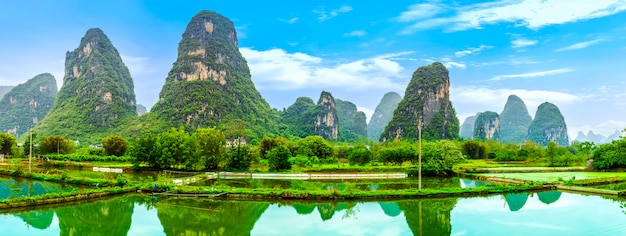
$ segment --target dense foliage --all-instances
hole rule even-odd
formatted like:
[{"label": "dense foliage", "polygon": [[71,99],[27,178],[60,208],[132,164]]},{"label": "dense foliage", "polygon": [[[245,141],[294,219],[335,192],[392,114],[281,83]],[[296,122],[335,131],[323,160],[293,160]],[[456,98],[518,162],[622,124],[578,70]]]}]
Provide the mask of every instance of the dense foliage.
[{"label": "dense foliage", "polygon": [[348,158],[350,165],[364,165],[369,163],[372,159],[373,154],[372,153],[367,147],[363,146],[358,146],[352,150]]},{"label": "dense foliage", "polygon": [[103,138],[109,135],[111,129],[125,124],[125,119],[137,117],[133,81],[117,50],[103,32],[99,29],[89,29],[75,50],[67,53],[65,64],[65,75],[63,85],[49,114],[34,128],[35,132],[43,136],[54,135],[60,135],[83,142],[97,143]]},{"label": "dense foliage", "polygon": [[541,104],[538,108],[534,119],[530,125],[528,131],[528,140],[532,141],[544,146],[548,144],[548,142],[554,142],[560,146],[565,146],[569,145],[569,140],[567,132],[567,127],[564,118],[556,105],[546,102]]},{"label": "dense foliage", "polygon": [[364,140],[367,135],[367,127],[366,116],[364,112],[358,111],[356,105],[351,102],[338,99],[335,99],[336,108],[338,121],[338,141],[349,142],[354,142],[360,140]]},{"label": "dense foliage", "polygon": [[315,116],[314,114],[316,105],[312,99],[307,97],[298,97],[294,104],[290,105],[287,109],[280,113],[283,121],[287,126],[287,133],[292,136],[299,137],[303,138],[315,134],[315,128],[314,126],[315,122]]},{"label": "dense foliage", "polygon": [[455,139],[459,137],[459,122],[456,116],[456,113],[449,98],[449,86],[450,82],[447,70],[443,64],[436,62],[428,66],[423,66],[419,68],[414,72],[411,80],[405,91],[405,96],[399,104],[394,113],[393,117],[381,135],[381,140],[392,140],[396,138],[401,138],[407,140],[416,140],[418,135],[417,128],[418,120],[422,119],[424,127],[422,131],[422,138],[428,140],[451,139]]},{"label": "dense foliage", "polygon": [[381,134],[384,130],[387,125],[392,119],[394,110],[395,110],[402,98],[398,93],[394,92],[389,92],[384,95],[380,102],[377,106],[367,126],[367,137],[372,140],[379,140]]},{"label": "dense foliage", "polygon": [[0,131],[9,132],[17,136],[27,133],[30,128],[34,126],[45,117],[53,106],[57,92],[57,87],[55,79],[52,74],[47,73],[38,75],[22,84],[17,86],[7,93],[4,98],[0,97]]},{"label": "dense foliage", "polygon": [[128,143],[126,139],[121,136],[117,135],[112,135],[102,140],[102,146],[105,151],[107,155],[114,156],[124,156],[128,147]]},{"label": "dense foliage", "polygon": [[320,136],[309,136],[299,140],[296,145],[293,151],[294,155],[300,155],[310,157],[314,156],[323,159],[331,158],[333,154],[333,147],[325,140]]},{"label": "dense foliage", "polygon": [[291,158],[291,153],[288,148],[281,144],[271,149],[267,154],[269,169],[272,171],[278,171],[287,170],[291,169],[291,164],[289,161],[290,156]]},{"label": "dense foliage", "polygon": [[74,142],[66,139],[62,136],[58,135],[54,135],[50,136],[45,136],[40,138],[39,147],[39,153],[44,154],[56,153],[59,154],[71,154],[74,150]]},{"label": "dense foliage", "polygon": [[626,167],[626,138],[621,139],[612,141],[611,143],[602,144],[593,151],[593,166],[600,169],[621,168]]},{"label": "dense foliage", "polygon": [[7,133],[0,132],[0,154],[9,155],[13,154],[13,153],[16,148],[16,140],[15,136],[12,135]]},{"label": "dense foliage", "polygon": [[532,120],[530,115],[524,102],[518,96],[514,95],[510,95],[504,108],[500,115],[500,137],[502,142],[507,143],[521,143],[527,136],[529,127]]}]

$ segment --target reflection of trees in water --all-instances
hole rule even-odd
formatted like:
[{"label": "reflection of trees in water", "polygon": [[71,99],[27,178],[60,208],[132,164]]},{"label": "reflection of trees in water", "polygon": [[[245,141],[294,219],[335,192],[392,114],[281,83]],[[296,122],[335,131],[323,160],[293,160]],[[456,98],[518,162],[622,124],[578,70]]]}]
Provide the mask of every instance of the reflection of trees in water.
[{"label": "reflection of trees in water", "polygon": [[11,197],[40,195],[42,194],[54,192],[59,192],[63,191],[61,185],[55,183],[51,183],[43,181],[34,181],[23,179],[0,179],[0,199],[3,199]]},{"label": "reflection of trees in water", "polygon": [[341,217],[343,219],[357,216],[358,209],[354,209],[357,204],[356,202],[326,202],[324,203],[313,203],[309,204],[303,203],[295,203],[291,205],[295,209],[297,213],[302,215],[306,215],[310,214],[317,208],[319,214],[322,220],[325,221],[332,219],[335,213],[342,210],[345,210],[345,214]]},{"label": "reflection of trees in water", "polygon": [[295,209],[298,214],[302,215],[306,215],[310,214],[315,210],[316,206],[317,205],[311,204],[294,204],[291,206]]},{"label": "reflection of trees in water", "polygon": [[20,218],[27,224],[34,228],[39,229],[45,229],[49,228],[52,222],[54,216],[54,212],[51,210],[44,211],[39,210],[35,211],[32,211],[23,213],[15,214],[13,215]]},{"label": "reflection of trees in water", "polygon": [[385,214],[386,215],[391,217],[395,217],[402,213],[402,210],[401,210],[396,202],[378,202],[378,203]]},{"label": "reflection of trees in water", "polygon": [[561,193],[561,192],[555,190],[551,190],[553,191],[541,192],[537,193],[538,197],[540,201],[546,204],[550,204],[555,202],[560,199]]},{"label": "reflection of trees in water", "polygon": [[450,235],[451,233],[450,213],[456,204],[457,202],[457,198],[444,198],[442,199],[426,199],[420,200],[400,201],[397,203],[399,207],[404,213],[408,225],[414,235]]},{"label": "reflection of trees in water", "polygon": [[517,211],[521,209],[525,204],[526,203],[528,198],[528,194],[526,193],[515,193],[513,194],[506,194],[505,197],[506,202],[511,212],[512,211]]},{"label": "reflection of trees in water", "polygon": [[249,235],[256,222],[268,207],[270,203],[262,202],[217,201],[208,199],[169,199],[155,204],[158,217],[167,235]]},{"label": "reflection of trees in water", "polygon": [[105,200],[100,200],[96,202],[60,208],[55,211],[59,220],[59,226],[61,230],[61,235],[127,235],[131,225],[131,220],[134,208],[134,199],[127,197],[119,197],[111,199]]}]

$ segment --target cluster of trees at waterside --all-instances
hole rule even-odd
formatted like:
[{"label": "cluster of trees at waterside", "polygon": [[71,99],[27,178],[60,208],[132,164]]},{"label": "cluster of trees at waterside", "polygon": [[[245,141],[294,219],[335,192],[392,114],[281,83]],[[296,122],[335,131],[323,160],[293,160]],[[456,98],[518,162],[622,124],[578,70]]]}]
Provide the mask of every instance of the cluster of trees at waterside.
[{"label": "cluster of trees at waterside", "polygon": [[[89,147],[77,148],[74,142],[58,135],[35,138],[34,153],[47,159],[73,161],[117,161],[132,162],[138,167],[147,167],[157,169],[216,170],[248,171],[253,167],[263,166],[271,171],[285,171],[295,167],[304,168],[327,164],[344,164],[364,166],[401,165],[417,164],[419,153],[417,142],[400,141],[396,140],[383,143],[368,141],[352,143],[330,142],[319,136],[308,136],[303,138],[266,137],[253,144],[245,142],[245,130],[209,128],[199,128],[191,133],[180,127],[157,134],[147,133],[129,141],[117,134],[102,139],[102,147]],[[591,142],[574,142],[568,146],[559,146],[552,142],[545,147],[531,141],[503,144],[495,140],[450,140],[422,141],[422,165],[425,174],[436,175],[451,174],[453,165],[468,159],[491,159],[498,162],[517,161],[543,163],[548,166],[561,166],[584,165],[588,159],[593,158],[593,166],[602,169],[626,167],[626,138],[598,146]],[[15,136],[5,133],[0,133],[0,153],[17,158],[28,156],[30,144],[28,140],[20,148],[16,144]]]}]

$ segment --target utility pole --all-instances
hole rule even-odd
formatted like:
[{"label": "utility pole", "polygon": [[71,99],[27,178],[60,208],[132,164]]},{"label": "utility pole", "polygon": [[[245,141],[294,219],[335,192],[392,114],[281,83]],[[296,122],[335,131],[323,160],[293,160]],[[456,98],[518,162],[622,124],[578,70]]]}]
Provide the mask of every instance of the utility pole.
[{"label": "utility pole", "polygon": [[32,126],[30,129],[29,136],[30,134],[29,143],[29,147],[30,145],[29,150],[29,173],[32,172],[32,147],[33,143],[32,138]]},{"label": "utility pole", "polygon": [[418,190],[421,191],[422,187],[422,175],[421,170],[422,162],[422,158],[421,137],[422,122],[421,117],[420,118],[418,121],[418,147],[419,151],[418,154],[418,181],[419,183],[418,188],[419,186]]}]

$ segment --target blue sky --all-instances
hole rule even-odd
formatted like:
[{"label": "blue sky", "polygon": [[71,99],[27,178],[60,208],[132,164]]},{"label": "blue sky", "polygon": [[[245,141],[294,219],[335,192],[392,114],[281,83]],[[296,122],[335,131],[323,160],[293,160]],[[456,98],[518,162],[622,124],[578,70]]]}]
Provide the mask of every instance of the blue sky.
[{"label": "blue sky", "polygon": [[158,94],[177,55],[177,47],[187,23],[201,9],[213,10],[231,19],[238,32],[240,51],[248,61],[255,85],[272,107],[281,109],[290,105],[300,96],[307,96],[317,100],[322,89],[331,92],[335,98],[351,101],[369,116],[385,93],[393,90],[403,95],[414,69],[436,61],[444,63],[451,72],[451,98],[461,122],[469,115],[488,110],[501,112],[508,96],[515,93],[525,101],[533,117],[539,103],[547,101],[558,105],[567,122],[572,139],[578,131],[590,130],[606,135],[626,127],[626,1],[609,0],[429,1],[348,1],[328,0],[310,1],[94,1],[43,1],[0,1],[0,85],[17,85],[40,73],[49,72],[55,75],[60,87],[64,71],[65,53],[76,48],[88,28],[99,27],[107,34],[122,56],[133,77],[138,103],[151,107],[158,100]]}]

